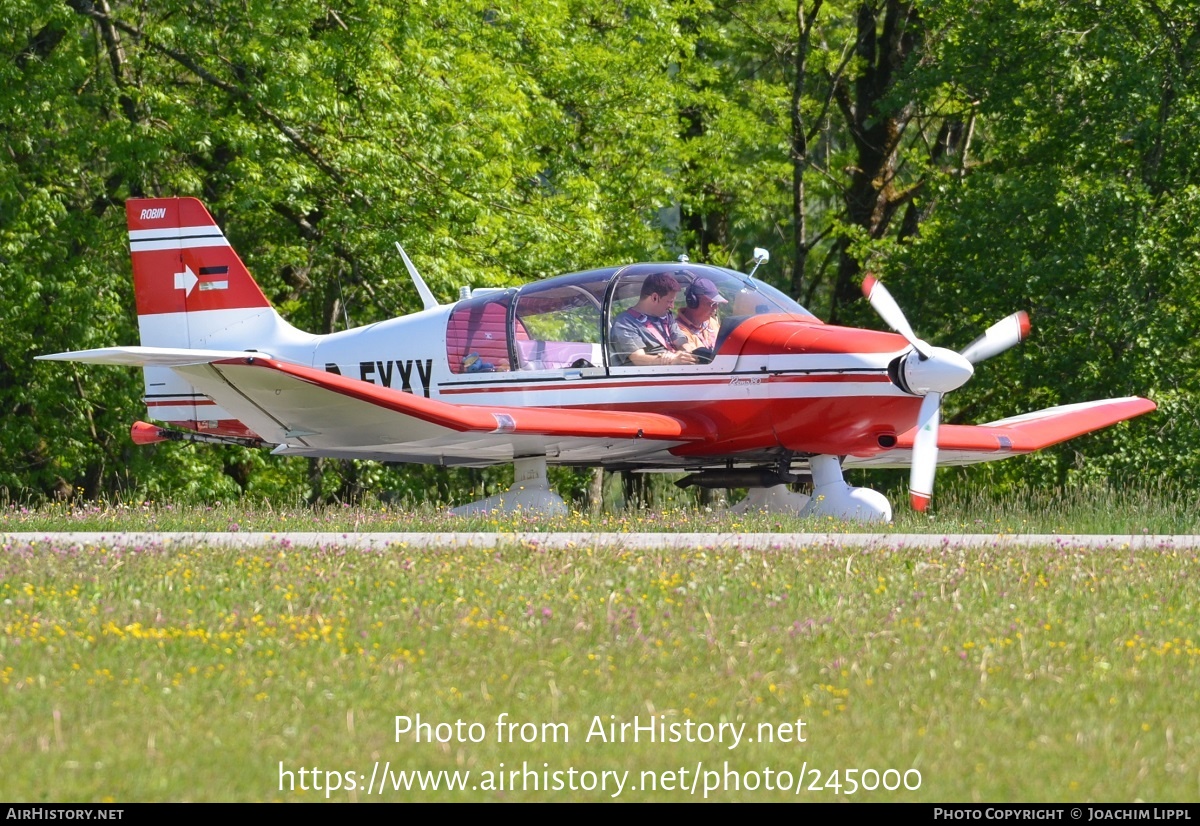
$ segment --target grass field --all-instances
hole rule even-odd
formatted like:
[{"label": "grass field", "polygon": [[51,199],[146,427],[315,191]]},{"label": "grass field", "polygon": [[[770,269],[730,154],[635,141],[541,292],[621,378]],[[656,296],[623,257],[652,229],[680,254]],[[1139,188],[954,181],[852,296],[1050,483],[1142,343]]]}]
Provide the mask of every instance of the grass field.
[{"label": "grass field", "polygon": [[576,512],[564,517],[538,517],[525,514],[466,518],[451,516],[443,509],[427,505],[407,507],[381,505],[308,507],[298,503],[240,502],[190,506],[140,501],[121,503],[67,503],[0,507],[0,532],[61,531],[205,531],[448,532],[452,531],[689,532],[753,533],[878,532],[940,534],[980,533],[985,534],[1200,534],[1200,504],[1194,491],[1145,485],[1104,489],[1080,488],[1061,490],[1024,489],[1002,496],[949,486],[939,492],[933,514],[919,514],[897,500],[894,523],[884,526],[755,514],[737,515],[727,508],[669,507],[592,515]]},{"label": "grass field", "polygon": [[[662,553],[544,549],[533,543],[472,552],[397,548],[379,552],[275,546],[265,549],[65,547],[6,546],[0,562],[0,799],[33,801],[254,800],[637,800],[964,801],[1185,801],[1200,798],[1200,660],[1195,550],[1084,552],[1059,545],[1033,549],[906,548],[864,552],[832,546],[788,547],[768,553],[700,548]],[[232,516],[240,529],[261,528],[262,509],[175,512],[154,506],[89,515],[8,513],[2,530],[58,529],[98,529],[88,518],[136,529],[215,529]],[[655,725],[655,742],[627,727],[625,742],[609,742],[622,724]],[[373,514],[333,512],[370,530]],[[272,529],[311,530],[320,526],[287,522]]]}]

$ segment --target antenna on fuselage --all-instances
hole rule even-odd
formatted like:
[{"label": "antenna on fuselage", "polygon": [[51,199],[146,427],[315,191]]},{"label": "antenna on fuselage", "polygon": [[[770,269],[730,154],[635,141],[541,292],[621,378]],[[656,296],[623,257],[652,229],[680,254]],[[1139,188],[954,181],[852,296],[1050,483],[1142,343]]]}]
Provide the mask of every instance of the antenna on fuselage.
[{"label": "antenna on fuselage", "polygon": [[423,302],[423,309],[428,310],[440,306],[438,302],[398,241],[395,245],[406,267]]},{"label": "antenna on fuselage", "polygon": [[754,267],[748,275],[747,278],[752,280],[755,273],[761,264],[769,261],[769,252],[763,248],[754,248]]}]

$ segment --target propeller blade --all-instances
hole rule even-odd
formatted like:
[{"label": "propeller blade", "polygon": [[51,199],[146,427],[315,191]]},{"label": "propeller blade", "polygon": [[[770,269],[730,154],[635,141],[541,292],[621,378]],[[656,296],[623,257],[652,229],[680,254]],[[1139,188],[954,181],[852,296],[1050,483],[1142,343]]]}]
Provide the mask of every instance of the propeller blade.
[{"label": "propeller blade", "polygon": [[925,512],[931,500],[938,455],[938,436],[942,394],[937,392],[929,392],[923,399],[918,416],[917,428],[913,448],[910,481],[910,496],[912,507],[919,512]]},{"label": "propeller blade", "polygon": [[994,324],[959,353],[971,363],[976,364],[1000,353],[1023,341],[1028,337],[1031,327],[1030,319],[1026,312],[1019,311]]},{"label": "propeller blade", "polygon": [[924,359],[930,357],[930,346],[915,335],[904,314],[895,300],[878,279],[869,274],[864,277],[862,285],[863,294],[873,308],[889,326],[905,338]]}]

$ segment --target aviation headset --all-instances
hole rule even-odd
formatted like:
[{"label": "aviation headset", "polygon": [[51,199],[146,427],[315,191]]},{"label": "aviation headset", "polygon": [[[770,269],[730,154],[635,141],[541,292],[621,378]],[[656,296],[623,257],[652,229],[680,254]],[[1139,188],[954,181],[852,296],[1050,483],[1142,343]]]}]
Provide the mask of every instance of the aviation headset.
[{"label": "aviation headset", "polygon": [[698,308],[700,301],[700,294],[697,285],[698,278],[688,286],[685,292],[685,298],[686,306],[691,309]]}]

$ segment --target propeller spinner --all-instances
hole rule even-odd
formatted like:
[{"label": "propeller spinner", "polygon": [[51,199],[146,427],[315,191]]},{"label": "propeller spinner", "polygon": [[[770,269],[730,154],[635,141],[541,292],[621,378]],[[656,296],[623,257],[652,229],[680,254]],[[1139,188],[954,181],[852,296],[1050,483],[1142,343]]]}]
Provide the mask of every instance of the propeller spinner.
[{"label": "propeller spinner", "polygon": [[862,285],[864,296],[885,322],[908,341],[914,350],[894,363],[895,369],[890,371],[894,382],[904,391],[923,397],[917,420],[910,476],[910,501],[915,510],[925,512],[931,500],[938,455],[938,434],[941,417],[941,405],[944,394],[960,387],[970,379],[974,371],[973,365],[1002,352],[1023,341],[1031,331],[1029,317],[1024,311],[1017,312],[994,324],[960,353],[930,345],[916,336],[899,305],[878,279],[867,274]]}]

